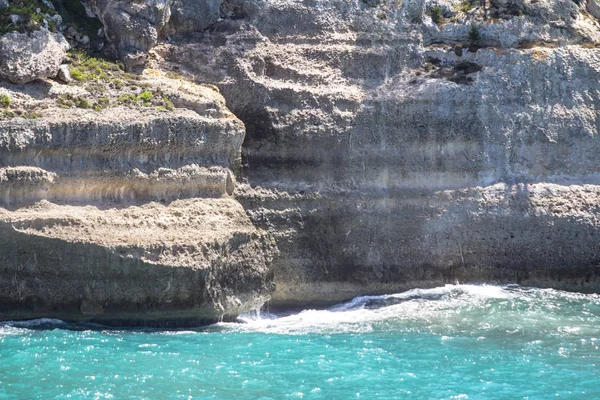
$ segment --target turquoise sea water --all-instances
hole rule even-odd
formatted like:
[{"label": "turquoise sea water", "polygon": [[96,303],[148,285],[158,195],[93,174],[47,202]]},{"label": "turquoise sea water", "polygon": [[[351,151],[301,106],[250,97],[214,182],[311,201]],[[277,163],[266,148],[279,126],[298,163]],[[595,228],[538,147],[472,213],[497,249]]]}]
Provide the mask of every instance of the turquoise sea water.
[{"label": "turquoise sea water", "polygon": [[310,310],[287,316],[266,315],[245,315],[246,324],[221,323],[204,329],[180,331],[93,329],[52,320],[4,323],[0,325],[0,398],[138,399],[205,398],[232,399],[393,399],[410,397],[420,399],[548,399],[553,398],[600,399],[600,296],[514,287],[457,285],[425,290],[414,290],[396,295],[358,298],[327,310]]}]

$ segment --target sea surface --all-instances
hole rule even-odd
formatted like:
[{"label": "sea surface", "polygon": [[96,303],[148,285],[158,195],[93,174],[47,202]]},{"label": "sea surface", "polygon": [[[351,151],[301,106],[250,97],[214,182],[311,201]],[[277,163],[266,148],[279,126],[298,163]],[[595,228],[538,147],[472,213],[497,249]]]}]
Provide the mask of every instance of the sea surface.
[{"label": "sea surface", "polygon": [[361,297],[326,310],[309,310],[285,316],[261,312],[243,316],[245,323],[222,323],[195,330],[122,330],[83,325],[71,325],[55,319],[0,323],[0,399],[143,399],[299,399],[554,399],[600,399],[600,296],[512,286],[449,285],[444,287],[383,296]]}]

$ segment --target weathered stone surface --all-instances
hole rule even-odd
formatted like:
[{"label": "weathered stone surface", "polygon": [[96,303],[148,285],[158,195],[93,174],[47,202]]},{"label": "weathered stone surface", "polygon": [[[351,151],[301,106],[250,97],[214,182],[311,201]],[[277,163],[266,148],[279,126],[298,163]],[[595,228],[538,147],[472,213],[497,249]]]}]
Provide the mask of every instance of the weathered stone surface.
[{"label": "weathered stone surface", "polygon": [[[597,161],[600,97],[596,88],[599,77],[600,51],[589,44],[598,40],[598,23],[585,12],[585,4],[558,1],[516,2],[521,13],[512,11],[508,4],[494,3],[485,22],[482,8],[433,25],[428,14],[429,1],[384,1],[372,8],[360,1],[264,1],[256,19],[225,21],[186,43],[164,44],[156,49],[166,68],[176,65],[201,80],[218,84],[233,112],[244,121],[247,129],[242,176],[247,183],[236,192],[254,223],[275,235],[281,255],[275,262],[275,304],[333,302],[359,295],[465,281],[509,282],[574,289],[599,290],[600,282],[596,269],[600,228],[595,200],[600,182],[600,166]],[[470,44],[469,29],[478,25],[482,43]],[[577,213],[555,213],[553,204],[570,204]],[[444,2],[451,10],[459,1]]]},{"label": "weathered stone surface", "polygon": [[[438,25],[430,22],[430,17],[426,14],[421,15],[424,21],[424,39],[426,43],[446,43],[467,42],[469,30],[475,25],[479,31],[481,36],[480,45],[507,48],[530,46],[534,43],[538,44],[554,45],[577,44],[584,42],[595,42],[600,40],[600,34],[597,21],[584,12],[586,7],[584,1],[579,5],[574,1],[544,0],[539,2],[517,1],[490,1],[488,13],[489,23],[465,14],[459,14],[454,18],[455,22],[450,21]],[[461,2],[457,0],[451,0],[446,3],[452,8],[459,7]],[[483,10],[479,10],[477,16],[482,17]]]},{"label": "weathered stone surface", "polygon": [[37,79],[51,77],[55,77],[61,64],[65,58],[69,46],[61,33],[53,33],[45,29],[41,29],[30,33],[10,32],[0,36],[0,78],[14,83],[21,84]]},{"label": "weathered stone surface", "polygon": [[58,206],[45,201],[16,211],[0,210],[0,261],[2,266],[0,284],[0,319],[16,319],[50,317],[72,320],[92,320],[111,323],[157,324],[163,321],[213,322],[218,320],[235,318],[238,314],[260,306],[268,299],[272,286],[269,266],[275,247],[269,236],[256,230],[247,217],[239,203],[232,199],[190,199],[175,201],[167,206],[155,203],[121,208],[104,209],[95,207]]},{"label": "weathered stone surface", "polygon": [[220,10],[221,0],[206,0],[202,1],[190,0],[173,0],[171,7],[171,17],[168,23],[167,30],[171,33],[177,33],[196,32],[203,31],[218,20],[220,15]]},{"label": "weathered stone surface", "polygon": [[[14,118],[0,122],[0,319],[20,319],[52,317],[70,320],[93,320],[105,323],[155,325],[182,321],[186,324],[208,323],[231,318],[264,304],[273,290],[271,261],[277,252],[272,236],[255,228],[239,203],[232,196],[235,186],[234,170],[239,166],[244,127],[225,107],[224,100],[215,88],[167,78],[155,71],[149,71],[143,86],[154,93],[158,87],[175,101],[176,108],[170,111],[144,107],[130,108],[122,106],[102,110],[51,108],[52,101],[46,102],[43,117],[35,119]],[[25,105],[29,96],[55,95],[66,86],[52,81],[19,87],[3,84],[18,105]]]},{"label": "weathered stone surface", "polygon": [[595,0],[588,0],[587,3],[587,11],[593,16],[598,19],[600,19],[600,4]]},{"label": "weathered stone surface", "polygon": [[103,24],[105,36],[115,46],[119,56],[125,63],[128,68],[145,63],[147,53],[158,41],[159,34],[170,18],[170,10],[171,0],[148,0],[140,1],[118,0],[88,0],[88,4],[93,12]]},{"label": "weathered stone surface", "polygon": [[[233,0],[220,2],[221,21],[214,22],[214,4],[175,3],[179,17],[192,20],[168,25],[168,32],[179,33],[154,49],[149,64],[217,85],[242,123],[227,110],[224,99],[211,87],[196,87],[179,78],[176,85],[156,83],[178,108],[171,113],[118,107],[98,113],[85,110],[49,111],[44,119],[0,121],[0,236],[7,244],[0,290],[8,306],[5,317],[60,316],[59,303],[70,319],[136,319],[158,320],[167,315],[210,320],[232,316],[264,301],[272,288],[270,262],[277,252],[270,238],[274,238],[281,255],[274,260],[274,304],[329,303],[359,295],[398,291],[414,287],[478,281],[600,291],[598,268],[600,223],[599,104],[600,27],[589,4],[555,0],[525,1],[490,1],[486,17],[482,7],[462,13],[459,0],[411,0],[251,1]],[[168,19],[170,2],[98,0],[90,3],[105,25],[107,35],[129,65],[142,65]],[[63,268],[66,259],[75,267],[56,278],[47,267]],[[442,21],[432,22],[433,4],[443,7]],[[176,279],[162,282],[163,271],[175,269]],[[207,11],[206,22],[185,7]],[[242,143],[241,185],[236,185]],[[246,216],[231,196],[244,205]]]},{"label": "weathered stone surface", "polygon": [[72,82],[72,79],[68,65],[64,64],[60,66],[58,71],[57,76],[60,80],[66,83],[68,83]]}]

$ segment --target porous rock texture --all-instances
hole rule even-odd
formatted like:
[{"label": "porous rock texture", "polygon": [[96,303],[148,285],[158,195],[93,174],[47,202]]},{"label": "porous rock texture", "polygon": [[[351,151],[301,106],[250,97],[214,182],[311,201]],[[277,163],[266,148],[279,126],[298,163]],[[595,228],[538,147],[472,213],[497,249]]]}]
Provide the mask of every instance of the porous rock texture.
[{"label": "porous rock texture", "polygon": [[167,205],[148,203],[140,206],[112,207],[57,205],[44,201],[14,211],[0,210],[0,228],[2,275],[0,282],[0,319],[51,317],[69,320],[90,320],[121,325],[197,324],[229,319],[260,306],[268,299],[272,284],[268,266],[274,245],[268,235],[258,232],[248,219],[239,203],[231,198],[178,200]]},{"label": "porous rock texture", "polygon": [[[0,304],[7,304],[3,317],[58,315],[67,309],[69,319],[159,320],[167,315],[212,320],[231,317],[268,299],[275,283],[272,306],[323,305],[362,295],[459,282],[513,283],[576,290],[600,290],[600,199],[599,126],[600,31],[597,2],[562,0],[488,0],[484,2],[458,0],[221,0],[217,18],[216,1],[88,0],[88,4],[103,23],[108,38],[128,67],[146,62],[146,67],[173,72],[212,86],[202,86],[199,93],[157,82],[178,107],[172,112],[117,107],[97,113],[88,110],[46,111],[44,119],[0,121],[0,188],[3,271]],[[164,271],[178,278],[160,280]],[[51,274],[55,265],[65,279]]]},{"label": "porous rock texture", "polygon": [[[233,170],[239,167],[244,125],[229,112],[216,88],[179,81],[179,95],[172,94],[177,108],[170,111],[144,107],[116,107],[103,110],[46,108],[42,117],[35,119],[16,118],[0,121],[0,319],[20,319],[50,317],[72,320],[90,320],[121,325],[199,324],[234,318],[263,304],[273,290],[271,263],[277,249],[270,234],[255,228],[239,203],[231,196],[235,186]],[[6,84],[1,88],[22,105],[42,88],[51,96],[65,85],[46,82],[21,88]],[[143,83],[150,91],[160,87],[163,93],[170,94],[170,80],[155,74]]]},{"label": "porous rock texture", "polygon": [[27,33],[12,31],[0,36],[0,79],[9,81],[18,84],[23,84],[40,78],[55,77],[61,64],[65,58],[69,45],[62,34],[51,32],[46,29],[42,29]]},{"label": "porous rock texture", "polygon": [[219,20],[221,1],[217,0],[192,1],[188,0],[173,0],[171,7],[171,17],[166,28],[168,32],[173,33],[199,32],[205,30]]},{"label": "porous rock texture", "polygon": [[142,1],[120,0],[88,0],[87,3],[93,14],[97,16],[104,26],[106,38],[115,45],[119,57],[124,61],[125,65],[129,68],[144,64],[146,60],[146,53],[157,43],[160,32],[169,20],[171,13],[171,0],[146,0]]},{"label": "porous rock texture", "polygon": [[[600,28],[588,4],[561,0],[486,2],[486,12],[477,1],[468,6],[458,1],[265,0],[253,3],[260,10],[251,16],[223,20],[201,34],[175,38],[154,48],[161,68],[176,68],[200,81],[215,83],[221,89],[231,110],[245,123],[247,131],[243,152],[242,180],[235,193],[254,223],[274,234],[281,254],[275,263],[274,305],[329,303],[359,295],[398,291],[410,288],[460,282],[516,283],[576,290],[599,290],[600,225],[596,200],[600,189],[598,121],[600,64]],[[442,8],[442,19],[435,24],[431,17],[434,7]]]}]

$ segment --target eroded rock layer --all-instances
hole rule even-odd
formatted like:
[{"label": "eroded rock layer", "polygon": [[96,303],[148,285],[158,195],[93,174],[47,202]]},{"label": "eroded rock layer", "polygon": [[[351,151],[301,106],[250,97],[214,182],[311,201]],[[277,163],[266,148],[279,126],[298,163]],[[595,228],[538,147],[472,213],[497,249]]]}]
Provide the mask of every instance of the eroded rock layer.
[{"label": "eroded rock layer", "polygon": [[[600,23],[597,1],[543,0],[324,0],[142,0],[88,0],[85,9],[105,26],[96,33],[96,44],[64,26],[60,29],[79,48],[112,49],[130,71],[147,68],[138,78],[111,64],[72,53],[60,70],[65,85],[48,81],[19,86],[0,83],[2,114],[0,124],[0,225],[5,266],[1,292],[7,317],[58,315],[63,297],[65,313],[72,319],[126,319],[140,309],[143,320],[159,320],[167,314],[210,321],[248,310],[267,299],[275,283],[272,305],[328,304],[355,296],[460,282],[518,283],[576,290],[600,290],[598,202],[600,190],[599,136]],[[64,261],[73,266],[57,279],[50,271]],[[80,267],[92,277],[87,284],[76,273]],[[177,281],[160,278],[165,270],[177,275]]]},{"label": "eroded rock layer", "polygon": [[2,275],[0,286],[0,319],[53,317],[70,320],[90,320],[120,324],[199,323],[205,323],[230,318],[260,306],[268,299],[272,284],[268,266],[275,247],[268,235],[257,231],[248,219],[239,203],[232,199],[191,199],[175,201],[166,206],[155,203],[145,205],[105,209],[95,206],[80,207],[55,205],[45,201],[12,212],[0,209],[0,228]]},{"label": "eroded rock layer", "polygon": [[231,110],[247,124],[242,175],[246,183],[236,193],[254,223],[275,235],[282,256],[276,261],[274,304],[332,302],[358,295],[397,291],[413,287],[477,281],[525,284],[587,290],[598,290],[598,212],[594,201],[600,188],[598,155],[599,52],[594,43],[600,39],[599,24],[583,3],[552,1],[504,3],[492,1],[486,9],[456,1],[429,2],[417,1],[305,1],[259,1],[260,10],[255,16],[221,22],[202,34],[155,48],[164,68],[179,66],[197,80],[216,83],[222,90]]},{"label": "eroded rock layer", "polygon": [[[241,313],[255,309],[267,301],[273,289],[271,263],[277,249],[270,235],[255,228],[238,202],[231,196],[235,187],[234,170],[239,167],[244,125],[229,112],[216,88],[176,81],[178,94],[171,94],[176,107],[171,110],[155,108],[148,104],[136,107],[120,106],[103,110],[45,108],[43,118],[14,118],[0,122],[0,319],[24,319],[46,317],[120,324],[194,324],[234,318]],[[154,87],[160,87],[162,94],[168,95],[173,79],[144,77],[147,99]],[[5,85],[4,89],[23,104],[36,90]],[[51,93],[56,84],[48,84]]]}]

